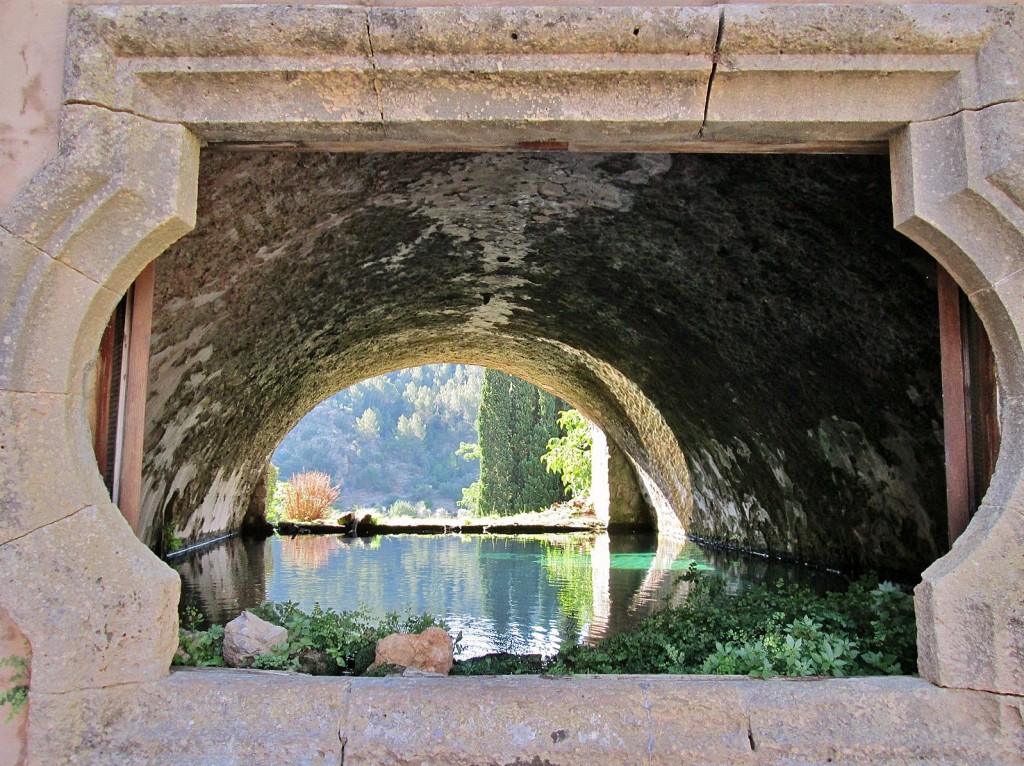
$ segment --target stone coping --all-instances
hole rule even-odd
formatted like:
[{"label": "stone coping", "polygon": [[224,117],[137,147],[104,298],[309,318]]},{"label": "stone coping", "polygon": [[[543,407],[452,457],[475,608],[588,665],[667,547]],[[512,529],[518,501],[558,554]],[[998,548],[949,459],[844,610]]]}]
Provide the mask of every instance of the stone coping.
[{"label": "stone coping", "polygon": [[655,676],[557,676],[418,678],[321,678],[281,672],[178,668],[161,681],[59,695],[41,695],[34,699],[30,724],[34,737],[36,763],[129,764],[415,764],[711,764],[824,763],[891,764],[1020,764],[1024,743],[1021,699],[978,692],[944,690],[913,677],[757,681],[738,677]]}]

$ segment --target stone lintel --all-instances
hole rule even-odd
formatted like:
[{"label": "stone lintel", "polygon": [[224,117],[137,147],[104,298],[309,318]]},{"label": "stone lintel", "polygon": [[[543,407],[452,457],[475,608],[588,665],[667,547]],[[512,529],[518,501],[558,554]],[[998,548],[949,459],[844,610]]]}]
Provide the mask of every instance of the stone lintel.
[{"label": "stone lintel", "polygon": [[1022,97],[1020,11],[1006,6],[760,6],[605,8],[389,8],[249,6],[76,7],[71,14],[65,96],[67,103],[97,103],[156,119],[184,123],[205,141],[335,144],[370,148],[379,142],[409,148],[521,148],[524,143],[564,144],[580,150],[654,148],[686,141],[712,146],[724,142],[761,147],[867,145],[887,141],[901,125]]}]

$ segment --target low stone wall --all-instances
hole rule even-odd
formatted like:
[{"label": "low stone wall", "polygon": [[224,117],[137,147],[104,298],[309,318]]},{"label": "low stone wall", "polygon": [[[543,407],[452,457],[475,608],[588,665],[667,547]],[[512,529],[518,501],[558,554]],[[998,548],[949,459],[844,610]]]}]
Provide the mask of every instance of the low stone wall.
[{"label": "low stone wall", "polygon": [[712,764],[716,766],[849,763],[865,766],[923,762],[931,766],[1024,764],[1023,700],[981,692],[944,690],[915,678],[757,681],[734,677],[640,676],[329,679],[273,672],[187,669],[175,671],[159,682],[34,697],[30,720],[34,764],[91,766],[273,764],[331,766],[426,766],[583,766]]}]

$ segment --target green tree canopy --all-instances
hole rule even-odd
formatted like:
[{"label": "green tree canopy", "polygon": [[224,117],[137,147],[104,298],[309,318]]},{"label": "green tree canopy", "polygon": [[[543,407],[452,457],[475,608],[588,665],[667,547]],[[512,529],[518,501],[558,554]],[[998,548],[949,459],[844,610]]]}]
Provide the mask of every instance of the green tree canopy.
[{"label": "green tree canopy", "polygon": [[540,458],[545,451],[549,440],[559,435],[556,413],[562,403],[557,398],[518,378],[496,370],[485,369],[478,422],[480,453],[480,490],[478,512],[485,515],[508,515],[545,508],[564,498],[558,479],[545,470]]},{"label": "green tree canopy", "polygon": [[592,480],[592,441],[591,426],[578,411],[573,409],[559,412],[558,424],[566,435],[550,439],[542,459],[549,471],[559,475],[566,490],[574,497],[590,495]]}]

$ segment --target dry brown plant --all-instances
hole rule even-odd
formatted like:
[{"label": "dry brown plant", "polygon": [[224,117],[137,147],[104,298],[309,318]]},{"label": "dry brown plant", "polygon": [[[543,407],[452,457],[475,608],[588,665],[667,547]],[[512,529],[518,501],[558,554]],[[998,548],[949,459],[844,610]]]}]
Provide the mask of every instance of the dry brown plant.
[{"label": "dry brown plant", "polygon": [[308,471],[294,474],[284,488],[282,507],[284,517],[294,521],[315,521],[325,518],[332,505],[340,495],[340,488],[331,484],[331,477],[324,472]]}]

